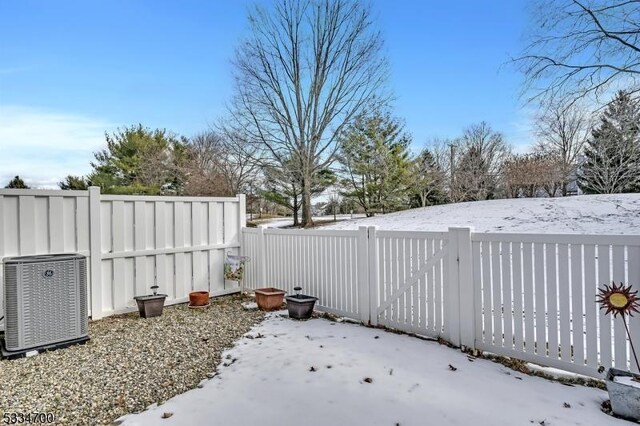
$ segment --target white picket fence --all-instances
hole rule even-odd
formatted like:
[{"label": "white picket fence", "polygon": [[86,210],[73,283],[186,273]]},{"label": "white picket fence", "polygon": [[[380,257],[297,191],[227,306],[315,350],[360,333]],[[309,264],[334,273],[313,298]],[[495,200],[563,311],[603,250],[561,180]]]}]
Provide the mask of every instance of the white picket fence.
[{"label": "white picket fence", "polygon": [[[223,265],[225,252],[238,253],[240,248],[240,230],[245,224],[245,195],[226,198],[198,197],[166,197],[101,195],[98,188],[91,187],[88,191],[0,190],[0,258],[53,253],[79,253],[88,257],[89,291],[89,310],[93,319],[135,309],[134,296],[151,293],[150,286],[157,283],[160,292],[168,294],[167,305],[187,301],[189,292],[195,290],[209,290],[214,296],[241,291],[238,283],[223,280]],[[0,285],[2,281],[2,268],[0,268]]]},{"label": "white picket fence", "polygon": [[[375,325],[379,324],[405,331],[433,337],[441,337],[457,345],[462,345],[595,377],[603,377],[598,371],[599,366],[636,370],[622,322],[603,315],[595,302],[598,287],[613,280],[640,286],[640,236],[500,234],[496,233],[473,233],[467,228],[450,228],[448,232],[414,232],[380,231],[373,227],[362,227],[355,231],[317,230],[243,229],[243,251],[252,258],[247,265],[244,285],[248,288],[279,287],[292,294],[294,286],[301,285],[305,292],[319,297],[318,308]],[[640,320],[635,316],[630,323],[631,334],[640,337]]]},{"label": "white picket fence", "polygon": [[[472,234],[472,250],[476,307],[476,346],[489,351],[590,375],[600,366],[636,370],[622,321],[605,315],[595,302],[598,287],[613,281],[633,284],[636,289],[640,286],[640,236],[479,234]],[[629,324],[632,335],[640,337],[640,322],[637,317],[632,317]]]}]

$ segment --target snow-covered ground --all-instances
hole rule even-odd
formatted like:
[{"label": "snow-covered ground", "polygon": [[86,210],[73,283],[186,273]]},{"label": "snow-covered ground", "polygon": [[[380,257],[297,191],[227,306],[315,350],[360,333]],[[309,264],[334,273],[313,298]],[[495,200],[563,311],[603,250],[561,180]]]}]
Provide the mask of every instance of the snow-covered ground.
[{"label": "snow-covered ground", "polygon": [[[280,228],[289,227],[293,225],[293,220],[290,216],[285,218],[273,218],[262,220],[258,219],[254,221],[257,225],[264,227],[271,228]],[[349,220],[353,218],[361,218],[365,216],[362,214],[342,214],[340,215],[336,215],[336,221],[342,221]],[[335,216],[331,215],[325,216],[313,216],[313,220],[318,223],[325,222],[333,222]]]},{"label": "snow-covered ground", "polygon": [[435,342],[345,323],[335,323],[320,318],[300,323],[273,313],[267,320],[253,329],[228,352],[215,377],[202,383],[204,387],[187,392],[145,412],[123,418],[125,425],[381,425],[509,425],[622,425],[629,424],[600,412],[600,404],[608,397],[605,391],[579,386],[571,387],[536,377],[527,376],[486,360],[469,358],[459,351],[442,346]]},{"label": "snow-covered ground", "polygon": [[356,229],[360,226],[376,225],[385,230],[445,231],[449,227],[461,226],[474,228],[475,232],[551,233],[630,234],[640,234],[640,194],[615,194],[613,195],[584,195],[571,197],[506,199],[451,204],[415,209],[363,219],[346,221],[325,226],[324,229]]}]

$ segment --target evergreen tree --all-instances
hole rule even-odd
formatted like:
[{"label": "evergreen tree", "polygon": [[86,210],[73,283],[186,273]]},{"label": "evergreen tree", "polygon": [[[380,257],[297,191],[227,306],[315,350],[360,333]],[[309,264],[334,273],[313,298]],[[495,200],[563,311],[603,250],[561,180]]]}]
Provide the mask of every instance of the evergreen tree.
[{"label": "evergreen tree", "polygon": [[447,199],[445,192],[444,185],[446,178],[445,173],[437,163],[432,153],[428,149],[424,149],[413,161],[411,165],[410,197],[411,201],[411,207],[422,207],[444,203]]},{"label": "evergreen tree", "polygon": [[65,179],[58,184],[61,190],[85,190],[89,187],[90,183],[83,177],[79,176],[68,175]]},{"label": "evergreen tree", "polygon": [[15,176],[5,187],[5,188],[12,189],[29,189],[31,188],[27,185],[25,183],[19,176]]},{"label": "evergreen tree", "polygon": [[338,158],[343,167],[343,186],[347,189],[343,195],[355,199],[362,207],[367,215],[372,216],[376,211],[387,212],[408,207],[411,161],[409,157],[408,148],[411,139],[404,131],[403,125],[388,113],[376,111],[368,115],[361,115],[345,129],[340,138],[340,148]]},{"label": "evergreen tree", "polygon": [[[302,177],[298,168],[292,160],[282,162],[284,167],[267,166],[263,168],[265,180],[265,188],[260,194],[267,200],[283,207],[292,213],[294,222],[292,226],[300,226],[299,215],[302,205]],[[320,171],[315,177],[315,179],[311,186],[311,195],[314,196],[318,195],[335,182],[336,178],[334,173],[326,169]]]},{"label": "evergreen tree", "polygon": [[503,164],[509,153],[509,148],[500,132],[494,131],[487,122],[470,125],[464,132],[458,143],[459,148],[451,168],[453,176],[452,180],[451,197],[454,202],[483,200],[496,198],[498,191],[498,178],[501,172]]},{"label": "evergreen tree", "polygon": [[292,213],[293,217],[293,226],[299,226],[299,213],[301,206],[302,187],[299,173],[296,173],[296,168],[288,161],[283,161],[283,167],[268,166],[263,169],[265,180],[265,189],[259,192],[265,199],[283,207]]},{"label": "evergreen tree", "polygon": [[91,163],[94,170],[88,177],[93,185],[100,186],[103,193],[128,194],[171,194],[180,192],[182,180],[180,174],[178,164],[184,156],[184,142],[165,130],[161,129],[150,130],[140,124],[115,131],[112,135],[106,134],[107,148],[95,154],[96,162]]},{"label": "evergreen tree", "polygon": [[640,109],[637,103],[627,92],[619,91],[600,117],[600,123],[592,132],[591,138],[587,142],[584,152],[585,160],[580,169],[578,176],[578,185],[583,192],[589,194],[636,192],[640,190]]},{"label": "evergreen tree", "polygon": [[455,177],[457,186],[456,190],[460,201],[477,201],[491,199],[495,197],[496,186],[495,179],[490,172],[490,168],[488,163],[482,155],[480,150],[476,146],[471,146],[464,154],[461,158],[456,171]]}]

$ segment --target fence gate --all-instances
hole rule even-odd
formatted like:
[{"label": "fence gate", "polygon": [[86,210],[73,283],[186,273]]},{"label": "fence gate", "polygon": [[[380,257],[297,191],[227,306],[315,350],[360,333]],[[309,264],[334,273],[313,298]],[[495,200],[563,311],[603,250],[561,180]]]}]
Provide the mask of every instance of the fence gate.
[{"label": "fence gate", "polygon": [[419,232],[377,231],[370,259],[375,259],[370,270],[370,278],[374,289],[371,298],[371,312],[372,322],[409,332],[435,337],[442,336],[445,327],[444,314],[445,294],[449,277],[449,248],[448,233]]}]

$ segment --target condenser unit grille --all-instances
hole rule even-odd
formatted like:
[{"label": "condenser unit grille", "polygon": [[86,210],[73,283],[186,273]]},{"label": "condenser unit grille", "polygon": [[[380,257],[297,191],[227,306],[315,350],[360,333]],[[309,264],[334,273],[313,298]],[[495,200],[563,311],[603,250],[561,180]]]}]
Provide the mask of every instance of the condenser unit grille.
[{"label": "condenser unit grille", "polygon": [[16,302],[8,303],[6,301],[17,301],[18,296],[17,275],[17,268],[5,268],[4,274],[5,278],[5,286],[4,284],[5,293],[4,297],[5,301],[5,340],[7,347],[15,347],[19,346],[18,334],[15,332],[11,332],[7,333],[7,330],[18,330],[18,306]]},{"label": "condenser unit grille", "polygon": [[13,351],[27,349],[80,338],[87,335],[87,317],[86,258],[76,255],[51,255],[15,258],[5,261],[5,314],[6,318],[5,337],[6,350]]}]

